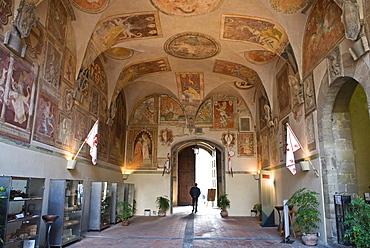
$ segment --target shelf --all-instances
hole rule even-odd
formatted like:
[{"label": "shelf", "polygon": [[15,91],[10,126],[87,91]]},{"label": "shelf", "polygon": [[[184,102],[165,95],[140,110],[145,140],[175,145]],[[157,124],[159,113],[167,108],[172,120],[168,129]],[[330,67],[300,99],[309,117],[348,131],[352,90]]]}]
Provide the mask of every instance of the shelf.
[{"label": "shelf", "polygon": [[63,227],[65,227],[75,225],[81,223],[77,220],[68,220],[64,222]]},{"label": "shelf", "polygon": [[25,221],[35,219],[40,217],[40,215],[36,215],[28,217],[27,217],[16,219],[9,220],[6,222],[11,223]]},{"label": "shelf", "polygon": [[29,197],[27,198],[19,198],[15,199],[14,197],[14,199],[10,199],[10,202],[15,201],[26,201],[37,200],[41,200],[44,198],[40,197]]},{"label": "shelf", "polygon": [[17,243],[27,240],[36,240],[38,237],[38,235],[31,235],[33,236],[28,236],[28,238],[26,239],[18,239],[14,241],[10,242],[8,242],[4,243],[4,246]]}]

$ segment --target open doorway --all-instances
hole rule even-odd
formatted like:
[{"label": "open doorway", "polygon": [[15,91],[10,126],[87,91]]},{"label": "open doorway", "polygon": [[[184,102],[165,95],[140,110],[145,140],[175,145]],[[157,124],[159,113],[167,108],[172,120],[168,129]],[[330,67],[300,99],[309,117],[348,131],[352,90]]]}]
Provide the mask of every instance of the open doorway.
[{"label": "open doorway", "polygon": [[[202,193],[199,199],[199,203],[213,207],[217,207],[217,195],[222,194],[225,190],[225,154],[224,147],[220,144],[209,141],[201,140],[195,140],[191,141],[186,141],[176,144],[172,148],[172,157],[174,158],[172,161],[172,176],[171,185],[173,206],[191,206],[191,198],[189,194],[190,189],[194,184],[196,182],[200,188]],[[209,190],[213,189],[213,201],[209,201]],[[196,156],[194,148],[197,148],[198,153]]]}]

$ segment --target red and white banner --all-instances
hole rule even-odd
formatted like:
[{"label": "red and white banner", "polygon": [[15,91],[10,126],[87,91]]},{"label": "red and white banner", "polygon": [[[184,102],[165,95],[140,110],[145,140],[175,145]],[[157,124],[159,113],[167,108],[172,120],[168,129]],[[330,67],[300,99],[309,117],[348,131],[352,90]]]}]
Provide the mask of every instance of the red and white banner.
[{"label": "red and white banner", "polygon": [[165,171],[168,173],[170,170],[170,153],[168,153],[166,159],[164,166],[165,167]]},{"label": "red and white banner", "polygon": [[295,163],[294,152],[295,152],[299,150],[303,148],[295,135],[292,130],[288,123],[286,123],[287,131],[286,153],[286,166],[292,174],[293,175],[297,174],[296,173],[296,168]]},{"label": "red and white banner", "polygon": [[90,131],[85,140],[86,144],[88,144],[90,147],[90,155],[92,158],[92,162],[95,166],[97,162],[97,154],[98,136],[98,125],[99,119],[98,119]]}]

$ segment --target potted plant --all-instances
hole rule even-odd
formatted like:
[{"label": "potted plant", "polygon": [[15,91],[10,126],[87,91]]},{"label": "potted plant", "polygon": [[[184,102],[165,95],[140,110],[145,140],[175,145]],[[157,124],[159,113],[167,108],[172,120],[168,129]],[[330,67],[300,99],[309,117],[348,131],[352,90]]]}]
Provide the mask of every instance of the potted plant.
[{"label": "potted plant", "polygon": [[318,228],[317,223],[321,222],[320,215],[320,211],[318,210],[319,204],[317,197],[320,193],[303,188],[296,191],[290,198],[285,205],[293,205],[296,209],[295,216],[293,224],[302,236],[302,240],[304,244],[310,246],[316,246],[318,239],[317,233],[313,232]]},{"label": "potted plant", "polygon": [[370,205],[365,202],[361,197],[357,196],[351,201],[348,206],[347,210],[345,214],[345,219],[344,224],[347,228],[344,234],[344,239],[348,241],[353,245],[357,247],[370,247],[370,237],[369,233],[370,225]]},{"label": "potted plant", "polygon": [[[3,207],[2,202],[2,201],[6,199],[6,196],[2,193],[6,192],[6,190],[8,186],[4,187],[5,186],[1,186],[0,189],[0,210]],[[4,228],[1,224],[0,226],[0,233],[2,233],[4,229]],[[0,243],[3,243],[4,242],[1,237],[0,235]],[[0,215],[0,220],[5,217],[1,216]]]},{"label": "potted plant", "polygon": [[127,202],[123,201],[117,203],[118,211],[117,217],[118,221],[122,221],[122,225],[125,226],[127,226],[129,223],[129,219],[133,214],[133,213],[135,210],[133,206]]},{"label": "potted plant", "polygon": [[230,206],[230,201],[227,196],[227,194],[222,194],[218,196],[217,201],[217,206],[221,208],[221,212],[220,213],[221,217],[228,217],[228,213],[227,208],[231,207]]},{"label": "potted plant", "polygon": [[156,198],[156,203],[159,210],[158,212],[158,216],[162,217],[166,216],[166,212],[170,207],[170,201],[167,196],[160,196]]},{"label": "potted plant", "polygon": [[253,210],[255,210],[257,215],[259,216],[259,220],[262,220],[262,204],[260,203],[258,203],[254,205]]}]

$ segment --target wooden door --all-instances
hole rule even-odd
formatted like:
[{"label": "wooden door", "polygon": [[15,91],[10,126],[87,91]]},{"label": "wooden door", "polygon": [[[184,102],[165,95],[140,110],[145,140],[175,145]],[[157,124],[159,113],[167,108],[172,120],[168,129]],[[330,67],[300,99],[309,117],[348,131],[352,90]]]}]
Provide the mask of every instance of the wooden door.
[{"label": "wooden door", "polygon": [[190,189],[194,185],[195,181],[195,155],[192,149],[192,147],[187,147],[180,152],[178,156],[178,205],[181,206],[191,205],[192,204],[192,200],[190,195],[189,194]]}]

